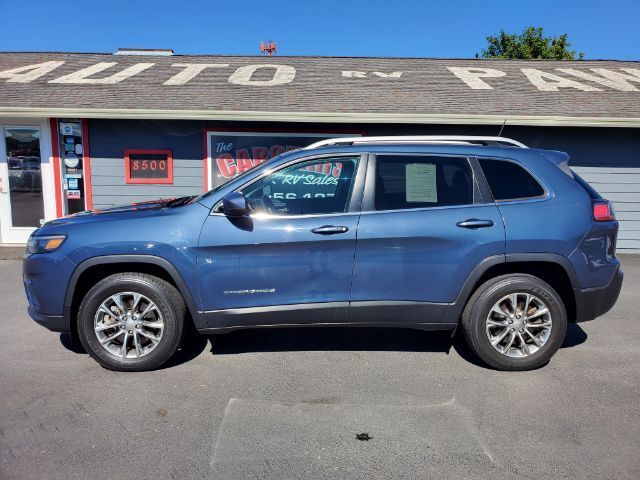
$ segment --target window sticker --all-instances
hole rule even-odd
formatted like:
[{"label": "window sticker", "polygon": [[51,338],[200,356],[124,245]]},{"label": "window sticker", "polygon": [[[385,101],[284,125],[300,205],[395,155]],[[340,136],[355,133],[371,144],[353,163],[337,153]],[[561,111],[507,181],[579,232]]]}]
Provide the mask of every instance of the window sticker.
[{"label": "window sticker", "polygon": [[406,165],[406,201],[409,203],[437,203],[436,164],[412,163]]}]

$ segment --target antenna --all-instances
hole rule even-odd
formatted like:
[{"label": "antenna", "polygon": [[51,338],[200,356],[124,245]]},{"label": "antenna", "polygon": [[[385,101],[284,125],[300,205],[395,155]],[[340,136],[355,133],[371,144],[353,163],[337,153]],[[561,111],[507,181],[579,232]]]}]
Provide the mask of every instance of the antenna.
[{"label": "antenna", "polygon": [[262,41],[260,43],[260,50],[263,55],[271,56],[274,55],[277,49],[277,44],[270,40],[266,42]]},{"label": "antenna", "polygon": [[502,135],[503,130],[507,122],[507,121],[506,117],[499,131],[498,136],[499,137],[503,136]]}]

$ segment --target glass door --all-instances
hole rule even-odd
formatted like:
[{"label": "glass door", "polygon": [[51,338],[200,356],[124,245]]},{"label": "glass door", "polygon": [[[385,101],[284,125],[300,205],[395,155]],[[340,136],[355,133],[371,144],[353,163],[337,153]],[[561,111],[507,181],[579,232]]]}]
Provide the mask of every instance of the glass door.
[{"label": "glass door", "polygon": [[24,126],[0,126],[0,230],[2,243],[25,243],[30,233],[45,221],[45,206],[43,194],[42,159],[41,150],[41,131],[40,127]]}]

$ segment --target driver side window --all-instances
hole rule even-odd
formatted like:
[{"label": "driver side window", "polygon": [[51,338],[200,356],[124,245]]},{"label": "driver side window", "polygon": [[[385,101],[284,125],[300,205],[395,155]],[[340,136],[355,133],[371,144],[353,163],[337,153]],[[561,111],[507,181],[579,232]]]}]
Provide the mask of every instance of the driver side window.
[{"label": "driver side window", "polygon": [[299,163],[279,170],[259,180],[255,183],[245,188],[242,192],[246,197],[250,207],[254,212],[281,215],[325,214],[346,212],[348,207],[358,162],[358,158],[346,157],[324,158]]}]

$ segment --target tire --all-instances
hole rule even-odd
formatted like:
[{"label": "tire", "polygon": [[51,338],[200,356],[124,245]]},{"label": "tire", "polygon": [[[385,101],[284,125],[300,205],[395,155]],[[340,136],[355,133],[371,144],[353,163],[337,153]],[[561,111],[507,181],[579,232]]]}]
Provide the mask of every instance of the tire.
[{"label": "tire", "polygon": [[[158,368],[173,356],[182,341],[186,312],[184,300],[178,290],[166,281],[147,274],[126,272],[115,274],[105,278],[92,287],[83,299],[78,312],[78,334],[82,344],[91,357],[106,369],[118,371],[148,371]],[[121,321],[115,313],[120,311],[113,298],[118,298],[125,312],[129,312],[126,321]],[[138,310],[144,310],[151,302],[157,307],[136,321]],[[138,308],[134,304],[134,294],[138,295]],[[108,338],[116,338],[102,345],[99,335],[104,342]],[[149,327],[145,325],[162,325],[162,328]],[[113,311],[112,316],[104,313],[108,311]],[[96,327],[101,328],[106,327],[97,333]],[[106,304],[107,311],[100,308]],[[120,336],[112,337],[118,333],[122,329]],[[117,343],[124,343],[124,357],[122,345]]]},{"label": "tire", "polygon": [[[563,300],[550,285],[536,277],[524,274],[512,274],[496,277],[482,284],[469,299],[462,315],[461,324],[465,340],[472,351],[486,364],[498,370],[517,371],[532,370],[547,364],[560,347],[565,337],[567,326],[567,316]],[[531,320],[527,323],[527,316],[523,314],[526,301],[530,302],[528,310]],[[517,294],[515,311],[509,307],[513,302],[513,294]],[[505,338],[499,341],[495,347],[489,337],[495,342],[504,334]],[[507,346],[513,335],[515,336],[511,347]],[[491,309],[497,305],[499,311]]]}]

